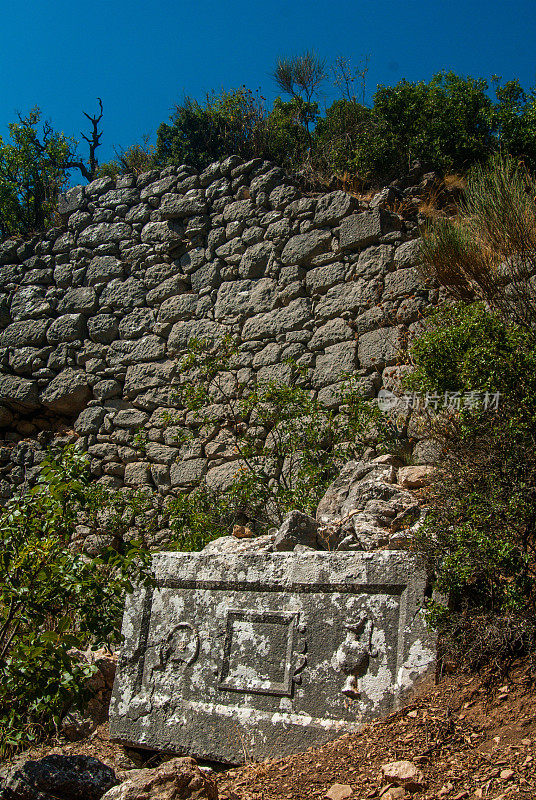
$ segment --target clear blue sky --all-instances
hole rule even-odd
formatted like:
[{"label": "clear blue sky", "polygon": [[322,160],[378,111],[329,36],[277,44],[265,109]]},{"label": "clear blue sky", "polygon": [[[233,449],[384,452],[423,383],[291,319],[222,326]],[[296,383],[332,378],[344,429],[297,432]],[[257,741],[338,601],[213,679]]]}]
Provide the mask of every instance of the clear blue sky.
[{"label": "clear blue sky", "polygon": [[518,77],[525,88],[536,85],[536,0],[345,0],[265,0],[261,2],[238,0],[152,0],[0,0],[2,23],[0,37],[0,135],[6,136],[8,123],[37,103],[56,128],[77,137],[84,128],[83,110],[94,112],[98,95],[104,101],[103,145],[98,152],[101,162],[113,156],[113,146],[129,146],[146,133],[154,134],[159,123],[168,118],[172,107],[186,93],[199,97],[212,88],[231,88],[243,84],[261,91],[271,103],[277,91],[269,74],[278,56],[296,54],[310,47],[330,61],[340,54],[356,59],[369,54],[368,92],[369,98],[378,83],[393,84],[404,78],[411,80],[429,79],[438,70],[452,70],[463,75],[488,77],[495,72],[507,79]]}]

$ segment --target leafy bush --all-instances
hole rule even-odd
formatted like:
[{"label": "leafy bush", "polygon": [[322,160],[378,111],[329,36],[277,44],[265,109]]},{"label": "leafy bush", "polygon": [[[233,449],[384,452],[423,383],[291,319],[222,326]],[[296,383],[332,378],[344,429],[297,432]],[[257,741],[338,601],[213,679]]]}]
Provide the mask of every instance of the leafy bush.
[{"label": "leafy bush", "polygon": [[137,176],[152,169],[156,166],[155,154],[156,150],[155,146],[149,143],[149,136],[145,136],[141,142],[133,145],[123,150],[116,150],[116,154],[115,158],[98,166],[96,177],[100,178],[109,176],[115,179],[119,174],[128,174]]},{"label": "leafy bush", "polygon": [[339,413],[321,403],[304,388],[300,367],[290,362],[283,366],[288,374],[284,377],[251,385],[237,366],[238,349],[232,339],[228,337],[215,344],[194,340],[181,364],[182,382],[178,394],[178,404],[181,409],[172,421],[182,442],[186,442],[200,430],[206,435],[218,430],[221,449],[234,459],[236,474],[230,477],[226,488],[216,491],[206,482],[188,495],[180,496],[171,512],[171,524],[177,535],[176,545],[181,549],[199,549],[209,540],[231,532],[233,523],[252,525],[258,533],[281,522],[286,512],[294,508],[312,513],[328,485],[348,458],[358,455],[371,440],[381,434],[387,439],[392,432],[375,404],[363,401],[358,385],[350,379],[341,391],[342,408]]},{"label": "leafy bush", "polygon": [[25,117],[19,116],[19,122],[8,124],[10,139],[4,141],[0,136],[0,241],[8,236],[33,234],[51,223],[58,195],[66,186],[76,147],[76,142],[62,133],[54,131],[48,122],[44,124],[40,133],[41,111],[36,107]]},{"label": "leafy bush", "polygon": [[157,130],[156,160],[158,164],[187,164],[201,170],[212,162],[232,154],[250,158],[263,154],[266,142],[266,132],[264,102],[262,96],[242,87],[237,89],[209,93],[202,103],[188,96],[177,107],[170,120],[171,124],[162,123]]},{"label": "leafy bush", "polygon": [[[441,455],[436,476],[429,490],[430,509],[416,542],[435,574],[435,589],[449,597],[448,606],[439,602],[432,606],[432,619],[446,636],[451,650],[475,652],[475,639],[469,649],[467,642],[469,629],[477,636],[478,629],[469,624],[472,617],[494,617],[494,625],[501,616],[513,630],[534,613],[536,565],[536,451],[534,447],[534,432],[536,428],[536,347],[533,337],[521,327],[503,322],[498,315],[479,304],[442,309],[430,322],[429,329],[413,345],[412,352],[415,368],[410,380],[411,387],[421,392],[456,393],[460,396],[477,391],[480,399],[500,393],[499,402],[488,402],[486,409],[479,403],[464,405],[458,410],[428,411],[424,426],[425,434],[435,440]],[[504,633],[505,647],[513,647],[511,638]]]},{"label": "leafy bush", "polygon": [[86,509],[96,514],[104,498],[91,482],[86,459],[72,447],[58,454],[50,454],[43,464],[38,485],[26,494],[9,501],[0,516],[0,751],[4,753],[53,731],[69,705],[83,702],[87,696],[86,681],[93,667],[77,665],[69,655],[70,648],[117,641],[125,592],[132,589],[131,581],[143,576],[147,560],[146,552],[133,542],[120,552],[111,548],[94,559],[73,551],[69,543],[79,514]]}]

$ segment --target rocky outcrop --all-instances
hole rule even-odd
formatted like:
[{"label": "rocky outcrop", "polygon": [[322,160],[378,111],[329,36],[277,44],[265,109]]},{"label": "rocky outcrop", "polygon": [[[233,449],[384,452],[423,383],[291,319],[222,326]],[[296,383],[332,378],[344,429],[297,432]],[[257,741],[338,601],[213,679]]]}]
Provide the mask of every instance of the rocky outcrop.
[{"label": "rocky outcrop", "polygon": [[103,796],[102,800],[217,800],[218,796],[216,785],[212,778],[200,770],[193,758],[174,758],[166,762],[156,769],[148,769],[132,770],[126,781],[111,789]]}]

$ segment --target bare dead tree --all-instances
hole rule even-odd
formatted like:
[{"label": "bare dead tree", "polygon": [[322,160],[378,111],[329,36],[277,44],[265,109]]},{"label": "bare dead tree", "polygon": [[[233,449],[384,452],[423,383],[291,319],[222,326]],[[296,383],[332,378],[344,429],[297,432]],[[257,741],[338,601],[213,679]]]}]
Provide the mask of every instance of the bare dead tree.
[{"label": "bare dead tree", "polygon": [[86,136],[82,131],[81,135],[84,140],[88,142],[89,146],[89,170],[87,175],[83,175],[90,181],[93,180],[95,176],[97,165],[97,161],[95,155],[96,148],[101,144],[100,139],[102,135],[102,131],[97,130],[103,115],[103,106],[101,98],[97,97],[100,113],[94,116],[89,115],[87,112],[83,112],[92,125],[92,129],[90,137]]},{"label": "bare dead tree", "polygon": [[86,180],[90,182],[95,179],[98,163],[95,154],[96,149],[101,145],[100,139],[102,135],[102,131],[97,130],[103,115],[103,106],[101,98],[97,98],[100,112],[98,115],[92,116],[86,112],[83,112],[92,125],[92,131],[88,137],[81,131],[82,138],[89,143],[89,168],[83,160],[74,161],[72,160],[67,162],[63,165],[65,169],[78,169]]}]

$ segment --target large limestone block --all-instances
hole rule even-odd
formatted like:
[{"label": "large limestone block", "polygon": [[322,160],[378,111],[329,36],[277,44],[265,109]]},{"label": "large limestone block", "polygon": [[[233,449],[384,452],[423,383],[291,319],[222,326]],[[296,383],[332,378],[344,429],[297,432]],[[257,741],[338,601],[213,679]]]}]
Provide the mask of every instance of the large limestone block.
[{"label": "large limestone block", "polygon": [[128,599],[123,624],[124,641],[110,709],[110,737],[126,744],[230,763],[278,757],[301,751],[360,728],[363,722],[393,712],[434,661],[434,641],[421,612],[427,580],[413,556],[396,552],[358,553],[303,552],[296,553],[216,553],[159,553],[153,559],[154,586],[138,588]]},{"label": "large limestone block", "polygon": [[35,410],[39,405],[38,391],[37,382],[16,376],[8,375],[0,375],[0,403],[22,412],[27,412]]},{"label": "large limestone block", "polygon": [[87,382],[86,374],[81,370],[67,368],[58,374],[48,385],[40,395],[40,402],[54,412],[71,416],[79,413],[91,398],[92,394]]},{"label": "large limestone block", "polygon": [[250,280],[229,281],[222,283],[219,289],[215,306],[215,319],[219,321],[229,318],[238,318],[269,311],[274,308],[277,298],[276,285],[273,280],[266,278],[254,281]]},{"label": "large limestone block", "polygon": [[397,362],[402,360],[404,349],[404,329],[400,326],[389,327],[381,328],[365,333],[359,338],[358,352],[359,363],[362,368],[375,368],[380,370]]},{"label": "large limestone block", "polygon": [[282,251],[281,258],[282,263],[286,265],[306,263],[317,254],[325,252],[329,250],[331,245],[331,232],[324,230],[313,230],[309,232],[292,237],[287,243]]},{"label": "large limestone block", "polygon": [[377,208],[373,210],[351,215],[342,221],[340,229],[340,246],[343,251],[359,250],[377,242],[383,235],[391,231],[401,229],[401,220],[397,216],[381,208]]},{"label": "large limestone block", "polygon": [[87,246],[94,247],[103,244],[117,243],[122,240],[126,240],[132,238],[132,230],[131,226],[123,222],[116,222],[114,223],[103,223],[91,225],[83,230],[78,237],[78,242],[79,246]]}]

